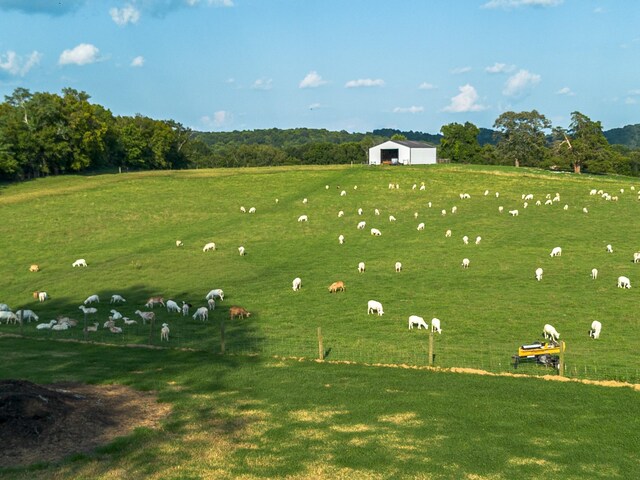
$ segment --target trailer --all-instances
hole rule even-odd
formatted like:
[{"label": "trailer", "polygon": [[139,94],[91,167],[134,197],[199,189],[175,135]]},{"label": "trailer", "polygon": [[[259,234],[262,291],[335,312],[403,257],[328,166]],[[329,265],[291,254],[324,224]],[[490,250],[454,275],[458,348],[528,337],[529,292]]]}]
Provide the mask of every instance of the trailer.
[{"label": "trailer", "polygon": [[519,362],[532,362],[556,369],[560,369],[560,356],[565,350],[565,343],[563,342],[558,343],[554,342],[547,343],[541,342],[537,342],[527,345],[523,345],[518,348],[518,353],[512,357],[513,361],[514,369],[518,368]]}]

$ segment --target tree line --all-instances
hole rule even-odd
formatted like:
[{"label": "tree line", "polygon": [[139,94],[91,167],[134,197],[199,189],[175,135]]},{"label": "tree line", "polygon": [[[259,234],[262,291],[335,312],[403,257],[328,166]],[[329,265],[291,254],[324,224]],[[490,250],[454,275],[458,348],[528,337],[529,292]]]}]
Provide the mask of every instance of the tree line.
[{"label": "tree line", "polygon": [[[322,129],[272,129],[226,132],[196,132],[172,120],[156,120],[140,115],[115,117],[106,107],[91,103],[88,93],[65,87],[60,95],[46,92],[33,92],[18,87],[0,105],[0,179],[21,180],[47,175],[93,171],[166,169],[366,163],[369,148],[388,139],[428,140],[438,144],[438,156],[455,163],[477,163],[527,166],[597,173],[615,173],[639,176],[640,150],[608,143],[600,124],[575,111],[569,129],[553,128],[548,120],[537,112],[504,112],[495,122],[494,131],[477,127],[471,123],[444,125],[438,135],[382,129],[367,133],[334,132]],[[633,138],[637,130],[625,128],[621,134]]]}]

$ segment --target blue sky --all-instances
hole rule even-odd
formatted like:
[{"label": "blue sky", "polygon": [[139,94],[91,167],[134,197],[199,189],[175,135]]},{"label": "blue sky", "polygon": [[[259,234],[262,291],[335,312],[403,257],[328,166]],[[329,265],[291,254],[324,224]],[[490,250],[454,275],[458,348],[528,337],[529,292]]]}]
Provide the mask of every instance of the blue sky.
[{"label": "blue sky", "polygon": [[197,130],[210,131],[303,127],[364,132],[380,127],[437,133],[444,124],[467,121],[489,129],[501,112],[537,109],[557,126],[568,126],[571,111],[579,111],[602,124],[605,129],[640,123],[640,2],[631,0],[104,0],[0,0],[0,95],[10,95],[16,87],[58,93],[67,86],[85,92],[116,115],[140,114],[157,119],[171,119]]}]

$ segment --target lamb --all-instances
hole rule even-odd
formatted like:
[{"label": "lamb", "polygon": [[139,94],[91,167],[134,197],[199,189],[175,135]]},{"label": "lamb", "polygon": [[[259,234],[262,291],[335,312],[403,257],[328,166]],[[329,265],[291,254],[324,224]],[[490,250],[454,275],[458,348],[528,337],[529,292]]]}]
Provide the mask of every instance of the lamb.
[{"label": "lamb", "polygon": [[308,216],[306,215],[302,215],[298,217],[298,222],[307,222],[308,220]]},{"label": "lamb", "polygon": [[87,263],[85,259],[81,258],[82,259],[77,259],[76,261],[72,263],[72,267],[77,267],[81,266],[83,267],[87,267]]},{"label": "lamb", "polygon": [[345,239],[344,235],[340,234],[342,235],[339,235],[338,240],[339,240],[339,244],[344,244]]},{"label": "lamb", "polygon": [[161,332],[161,341],[169,341],[169,335],[170,331],[169,327],[167,323],[163,323],[162,325]]},{"label": "lamb", "polygon": [[12,312],[8,311],[0,311],[0,323],[3,319],[8,325],[10,321],[11,322],[15,324],[18,323],[18,318],[16,314]]},{"label": "lamb", "polygon": [[111,315],[110,319],[111,318],[114,320],[118,320],[123,318],[122,314],[114,309],[110,310]]},{"label": "lamb", "polygon": [[99,324],[97,322],[92,325],[93,326],[88,326],[83,329],[83,332],[87,333],[90,332],[97,332]]},{"label": "lamb", "polygon": [[114,325],[109,328],[109,329],[111,333],[117,334],[121,334],[123,331],[124,330],[120,327]]},{"label": "lamb", "polygon": [[381,215],[380,214],[380,212],[378,208],[375,208],[374,210],[374,214],[377,216]]},{"label": "lamb", "polygon": [[390,222],[394,222],[396,221],[396,217],[392,215],[389,216],[389,220]]},{"label": "lamb", "polygon": [[503,213],[504,208],[503,206],[499,206],[498,209],[499,213]]},{"label": "lamb", "polygon": [[468,236],[464,235],[466,236],[463,236],[463,242],[466,246],[468,243]]},{"label": "lamb", "polygon": [[159,296],[155,296],[157,297],[150,297],[144,305],[148,308],[152,308],[156,305],[158,304],[163,306],[164,308],[165,304],[163,297]]},{"label": "lamb", "polygon": [[246,213],[246,210],[244,206],[241,206],[240,209],[241,213]]},{"label": "lamb", "polygon": [[598,270],[597,268],[593,268],[591,272],[591,277],[593,280],[597,279],[598,275]]},{"label": "lamb", "polygon": [[380,230],[375,228],[371,228],[370,232],[372,236],[380,236],[382,235]]},{"label": "lamb", "polygon": [[37,325],[36,324],[36,329],[40,330],[47,329],[51,329],[53,325],[54,325],[58,322],[55,320],[51,320],[50,322],[46,323],[41,323]]},{"label": "lamb", "polygon": [[540,281],[542,280],[543,270],[543,269],[539,267],[535,271],[535,276],[536,280]]},{"label": "lamb", "polygon": [[199,318],[202,321],[208,320],[208,311],[207,307],[199,307],[196,311],[193,316],[194,321],[195,320]]},{"label": "lamb", "polygon": [[216,245],[214,242],[210,242],[206,244],[205,245],[203,248],[203,252],[205,252],[216,249]]},{"label": "lamb", "polygon": [[123,321],[125,325],[132,325],[137,324],[137,321],[129,318],[127,317],[123,317]]},{"label": "lamb", "polygon": [[207,305],[209,310],[211,310],[211,311],[215,309],[216,303],[214,298],[210,298],[212,299],[207,300]]},{"label": "lamb", "polygon": [[588,333],[589,333],[589,337],[590,337],[594,339],[599,339],[599,338],[601,331],[602,325],[600,321],[594,320],[591,325],[591,328]]},{"label": "lamb", "polygon": [[519,215],[519,211],[516,209],[512,210],[510,210],[509,213],[511,216],[517,216]]},{"label": "lamb", "polygon": [[181,311],[181,307],[173,300],[168,300],[166,303],[166,308],[169,313],[173,312],[180,313]]},{"label": "lamb", "polygon": [[231,320],[235,319],[235,318],[239,317],[242,319],[251,315],[252,314],[245,309],[245,308],[238,306],[231,306],[230,309],[230,316]]},{"label": "lamb", "polygon": [[59,323],[51,326],[51,330],[58,331],[67,330],[69,327],[70,326],[66,323]]},{"label": "lamb", "polygon": [[338,212],[338,218],[340,218],[344,216],[344,210],[343,212],[342,210]]},{"label": "lamb", "polygon": [[422,222],[418,224],[417,229],[419,231],[423,231],[425,228],[425,224],[426,223]]},{"label": "lamb", "polygon": [[33,293],[33,297],[39,300],[39,302],[43,302],[50,298],[47,293],[48,292],[40,291],[34,291]]},{"label": "lamb", "polygon": [[244,246],[240,246],[239,248],[238,246],[238,251],[240,256],[244,256],[246,253],[245,247]]},{"label": "lamb", "polygon": [[557,331],[553,326],[549,324],[545,324],[543,328],[543,332],[542,334],[545,339],[549,340],[553,343],[557,343],[559,339],[560,334]]},{"label": "lamb", "polygon": [[467,268],[468,268],[470,264],[470,260],[468,258],[464,258],[462,261],[462,262],[461,266],[466,269]]},{"label": "lamb", "polygon": [[180,240],[176,240],[176,247],[183,247],[184,245],[182,241]]},{"label": "lamb", "polygon": [[97,313],[97,309],[93,307],[86,307],[83,305],[79,306],[79,309],[82,310],[85,315],[89,314],[93,314]]},{"label": "lamb", "polygon": [[561,256],[562,252],[562,248],[560,247],[554,247],[551,252],[550,255],[552,257]]},{"label": "lamb", "polygon": [[634,252],[633,257],[633,263],[639,263],[640,261],[640,252]]},{"label": "lamb", "polygon": [[38,315],[33,312],[32,310],[26,309],[24,310],[19,310],[16,312],[16,316],[22,321],[27,320],[29,323],[33,318],[33,320],[38,321],[39,319]]},{"label": "lamb", "polygon": [[445,233],[445,237],[448,238],[452,236],[452,232],[449,228]]},{"label": "lamb", "polygon": [[40,269],[38,265],[36,264],[32,264],[29,269],[30,272],[38,272]]},{"label": "lamb", "polygon": [[358,272],[361,273],[365,272],[365,263],[363,262],[359,262],[358,267]]},{"label": "lamb", "polygon": [[442,332],[440,319],[434,317],[431,321],[431,328],[432,332],[436,332],[439,334],[443,333]]},{"label": "lamb", "polygon": [[256,213],[256,209],[255,207],[251,207],[248,212],[248,213],[252,214]]},{"label": "lamb", "polygon": [[606,247],[606,251],[609,253],[613,253],[613,249],[611,244],[608,244]]},{"label": "lamb", "polygon": [[402,263],[400,262],[396,262],[395,265],[395,272],[400,273],[402,269]]},{"label": "lamb", "polygon": [[475,242],[476,245],[479,245],[480,244],[482,239],[481,236],[477,236]]},{"label": "lamb", "polygon": [[364,221],[360,221],[357,226],[357,229],[361,229],[363,230],[366,226],[366,222]]},{"label": "lamb", "polygon": [[91,295],[84,300],[84,305],[86,305],[94,303],[99,303],[99,296],[96,294],[92,295]]},{"label": "lamb", "polygon": [[222,289],[213,289],[206,295],[205,299],[208,300],[211,298],[219,298],[222,302],[224,299],[224,293]]},{"label": "lamb", "polygon": [[345,285],[343,281],[336,281],[331,284],[328,288],[330,293],[336,293],[338,290],[345,291]]},{"label": "lamb", "polygon": [[631,287],[629,278],[625,276],[619,276],[617,282],[618,289],[619,288],[623,288],[630,289]]},{"label": "lamb", "polygon": [[5,303],[0,303],[0,311],[11,311],[11,308]]},{"label": "lamb", "polygon": [[155,313],[153,312],[143,312],[137,309],[134,313],[138,315],[142,318],[144,326],[145,324],[146,326],[146,321],[154,322],[155,320]]},{"label": "lamb", "polygon": [[382,305],[380,302],[373,300],[369,300],[368,303],[368,314],[371,314],[375,312],[380,316],[384,314]]},{"label": "lamb", "polygon": [[410,315],[408,321],[408,325],[409,329],[413,329],[415,325],[419,329],[423,328],[427,330],[428,330],[428,325],[427,325],[422,317],[414,315]]},{"label": "lamb", "polygon": [[111,303],[118,303],[122,302],[123,303],[127,301],[119,294],[115,294],[111,296],[110,304]]},{"label": "lamb", "polygon": [[362,208],[358,208],[357,213],[360,217],[363,213],[363,209]]},{"label": "lamb", "polygon": [[297,277],[292,281],[292,287],[293,291],[299,291],[301,287],[301,278]]},{"label": "lamb", "polygon": [[347,192],[344,190],[342,190],[340,196],[346,196]]},{"label": "lamb", "polygon": [[183,301],[182,304],[182,312],[183,316],[188,316],[189,314],[189,309],[190,309],[192,305],[188,303]]}]

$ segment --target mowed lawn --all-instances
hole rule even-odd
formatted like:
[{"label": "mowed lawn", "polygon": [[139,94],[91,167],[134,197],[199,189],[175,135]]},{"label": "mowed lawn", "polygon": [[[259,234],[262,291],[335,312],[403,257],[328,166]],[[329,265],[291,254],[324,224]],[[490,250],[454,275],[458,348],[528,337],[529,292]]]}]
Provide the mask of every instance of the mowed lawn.
[{"label": "mowed lawn", "polygon": [[128,385],[136,389],[156,391],[160,402],[171,405],[172,412],[159,428],[142,428],[93,452],[75,455],[55,464],[36,464],[29,468],[0,469],[1,479],[206,479],[310,478],[362,479],[403,478],[444,479],[538,479],[544,476],[562,479],[635,479],[640,475],[638,432],[640,412],[638,390],[546,381],[534,378],[494,377],[397,368],[320,363],[259,356],[251,357],[176,350],[123,349],[105,346],[0,337],[3,361],[0,365],[0,378],[22,378],[41,383],[64,381]]},{"label": "mowed lawn", "polygon": [[[539,340],[545,323],[554,325],[567,345],[567,376],[637,381],[640,377],[638,294],[640,265],[632,262],[633,253],[640,250],[640,205],[633,179],[620,177],[590,177],[512,168],[437,165],[428,167],[351,167],[345,166],[203,170],[46,178],[0,188],[0,222],[4,226],[0,242],[0,301],[15,309],[32,308],[44,322],[66,314],[83,322],[78,307],[91,293],[102,297],[94,320],[102,327],[112,307],[131,318],[151,294],[203,306],[208,290],[222,288],[226,295],[205,323],[156,308],[157,320],[153,328],[138,324],[117,335],[101,328],[89,338],[100,342],[160,344],[160,324],[167,322],[171,331],[169,345],[219,352],[221,322],[225,319],[227,351],[272,353],[312,358],[318,355],[317,330],[320,326],[328,359],[378,363],[427,364],[427,333],[406,328],[411,314],[441,319],[443,332],[435,338],[436,365],[472,367],[495,371],[511,370],[511,358],[519,345]],[[1,325],[2,331],[44,337],[83,338],[81,327],[61,332],[37,331],[33,322],[22,326]],[[249,319],[228,321],[229,305],[241,305],[253,313]],[[382,317],[367,315],[367,300],[382,301],[385,313]],[[601,339],[594,341],[586,335],[593,319],[603,322]],[[46,290],[52,299],[40,305],[31,297],[34,290]],[[338,279],[346,283],[346,291],[330,295],[327,286]],[[631,278],[632,289],[618,289],[615,284],[620,274]],[[588,193],[596,188],[620,197],[616,202]],[[111,306],[107,301],[114,292],[126,297],[126,304]],[[290,282],[296,277],[302,278],[302,290],[293,293]],[[548,254],[555,245],[563,248],[562,257],[551,258]],[[522,367],[527,373],[549,373],[540,366]],[[87,259],[88,268],[70,266],[77,258]],[[204,253],[201,248],[212,240],[217,251]],[[535,268],[545,269],[542,282],[534,280]],[[561,200],[548,206],[543,203],[558,192]],[[382,230],[381,238],[369,235],[371,226]],[[241,213],[240,206],[257,208],[255,214]],[[535,195],[524,209],[522,194]],[[365,273],[356,272],[359,261],[367,263]],[[41,266],[39,273],[28,272],[32,262]],[[470,258],[470,269],[461,268],[462,258]],[[394,272],[395,261],[403,262],[403,272]],[[589,277],[593,267],[600,271],[597,281]],[[506,211],[517,208],[521,215],[512,218]],[[355,229],[360,220],[368,222],[365,230]],[[244,246],[248,255],[240,257],[237,247]],[[606,253],[606,244],[612,244],[615,253]],[[339,234],[346,236],[344,246],[338,243]],[[425,222],[425,231],[416,230],[419,222]],[[310,221],[296,222],[305,213]],[[399,184],[400,188],[389,190],[389,183]],[[174,246],[179,238],[185,247]]]}]

